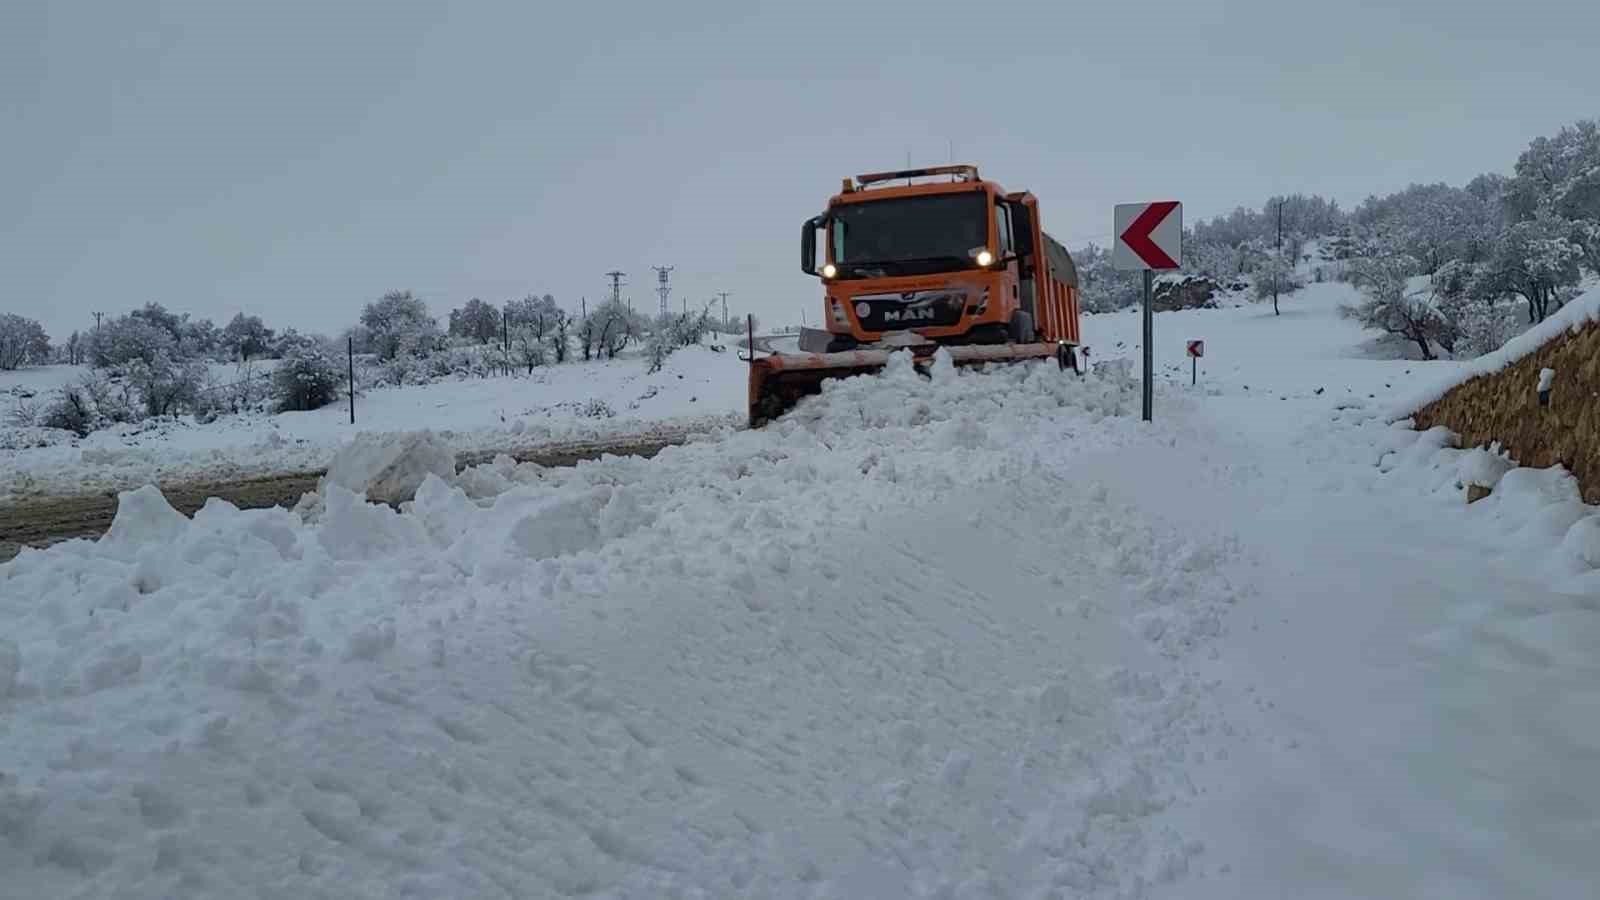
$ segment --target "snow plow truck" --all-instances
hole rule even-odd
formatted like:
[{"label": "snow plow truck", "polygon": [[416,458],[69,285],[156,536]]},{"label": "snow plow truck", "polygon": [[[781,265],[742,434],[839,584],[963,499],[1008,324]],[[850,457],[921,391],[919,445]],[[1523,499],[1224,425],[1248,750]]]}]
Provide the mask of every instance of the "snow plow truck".
[{"label": "snow plow truck", "polygon": [[841,191],[830,199],[825,212],[802,223],[801,270],[821,279],[824,289],[822,329],[803,328],[797,353],[770,353],[759,357],[753,334],[750,339],[749,423],[755,429],[783,414],[804,396],[820,392],[824,380],[875,371],[886,365],[892,352],[909,350],[919,368],[928,365],[937,349],[944,346],[957,366],[1055,358],[1062,369],[1078,370],[1079,300],[1077,273],[1070,252],[1041,229],[1037,199],[1028,192],[1006,193],[998,184],[981,179],[975,165],[955,165],[861,175],[844,179]]}]

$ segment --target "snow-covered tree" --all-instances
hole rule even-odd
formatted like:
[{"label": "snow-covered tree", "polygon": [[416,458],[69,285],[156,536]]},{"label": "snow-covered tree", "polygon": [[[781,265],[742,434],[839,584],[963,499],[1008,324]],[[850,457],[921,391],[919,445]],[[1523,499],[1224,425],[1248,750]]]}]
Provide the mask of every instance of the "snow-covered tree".
[{"label": "snow-covered tree", "polygon": [[[1275,246],[1280,232],[1287,244],[1291,235],[1298,236],[1301,242],[1338,233],[1346,223],[1347,217],[1336,202],[1316,195],[1295,194],[1269,198],[1258,211],[1239,206],[1229,214],[1195,222],[1186,235],[1185,255],[1189,256],[1191,245],[1208,245],[1227,248],[1235,248],[1257,242]],[[1242,271],[1227,272],[1228,277],[1239,275]]]},{"label": "snow-covered tree", "polygon": [[258,316],[248,316],[241,312],[237,314],[222,331],[219,343],[234,357],[244,362],[267,353],[272,347],[275,337],[273,330],[265,326]]},{"label": "snow-covered tree", "polygon": [[1358,305],[1341,307],[1341,313],[1366,327],[1400,336],[1416,344],[1425,359],[1435,359],[1434,343],[1449,349],[1453,347],[1458,333],[1456,325],[1434,301],[1432,296],[1410,289],[1411,278],[1420,273],[1422,265],[1415,257],[1392,245],[1381,252],[1356,260],[1351,267],[1351,281],[1362,291],[1363,299]]},{"label": "snow-covered tree", "polygon": [[539,337],[531,326],[520,326],[512,332],[510,342],[510,357],[517,365],[525,367],[530,375],[536,367],[547,364],[547,343]]},{"label": "snow-covered tree", "polygon": [[1536,138],[1517,160],[1514,177],[1506,184],[1505,200],[1513,219],[1520,222],[1553,215],[1572,224],[1566,237],[1582,250],[1584,263],[1592,270],[1600,273],[1600,121],[1583,120],[1564,128],[1554,136]]},{"label": "snow-covered tree", "polygon": [[594,353],[599,331],[594,317],[584,312],[580,317],[579,321],[574,324],[581,347],[584,361],[592,360]]},{"label": "snow-covered tree", "polygon": [[[1280,297],[1290,295],[1304,286],[1295,272],[1294,251],[1286,248],[1286,252],[1268,254],[1261,265],[1257,266],[1254,272],[1253,294],[1256,300],[1261,301],[1272,300],[1275,315],[1280,314]],[[1289,246],[1297,247],[1299,243],[1295,242]]]},{"label": "snow-covered tree", "polygon": [[1478,190],[1459,189],[1443,184],[1413,184],[1401,191],[1382,197],[1369,197],[1355,213],[1355,220],[1370,231],[1379,229],[1403,239],[1426,273],[1430,274],[1449,261],[1457,259],[1475,263],[1486,257],[1503,221],[1501,208],[1487,188],[1492,182],[1474,182]]},{"label": "snow-covered tree", "polygon": [[175,341],[169,331],[142,318],[129,315],[104,321],[90,336],[90,359],[96,367],[122,366],[137,360],[153,363],[158,355],[175,356]]},{"label": "snow-covered tree", "polygon": [[1244,255],[1241,251],[1244,246],[1235,247],[1217,242],[1203,242],[1190,240],[1185,244],[1183,256],[1183,272],[1200,275],[1218,282],[1225,282],[1241,275]]},{"label": "snow-covered tree", "polygon": [[173,313],[157,302],[149,302],[139,309],[134,311],[129,315],[143,320],[166,331],[171,335],[175,349],[181,350],[188,315]]},{"label": "snow-covered tree", "polygon": [[366,326],[358,323],[347,328],[340,335],[340,341],[345,344],[347,350],[359,354],[373,353],[371,332]]},{"label": "snow-covered tree", "polygon": [[179,345],[187,355],[210,358],[216,354],[221,346],[222,333],[210,318],[194,320],[187,320],[180,327]]},{"label": "snow-covered tree", "polygon": [[1563,127],[1555,136],[1535,138],[1518,158],[1507,194],[1513,213],[1519,218],[1532,218],[1542,206],[1548,205],[1557,213],[1569,219],[1600,220],[1600,121],[1582,120],[1573,125]]},{"label": "snow-covered tree", "polygon": [[465,305],[450,312],[448,330],[450,336],[468,338],[484,344],[499,340],[502,336],[501,321],[501,312],[495,307],[477,298],[472,298]]},{"label": "snow-covered tree", "polygon": [[[547,339],[557,364],[563,363],[567,360],[569,349],[569,338],[572,325],[572,318],[566,311],[555,307],[547,327]],[[551,306],[554,307],[554,301],[547,295],[545,299],[550,300]]]},{"label": "snow-covered tree", "polygon": [[440,337],[436,320],[429,312],[424,302],[409,291],[390,291],[379,300],[366,304],[361,315],[361,323],[370,331],[373,348],[381,360],[393,359],[403,351],[424,357],[432,353],[438,346]]},{"label": "snow-covered tree", "polygon": [[512,326],[526,325],[534,328],[541,336],[546,334],[560,310],[553,296],[547,294],[540,296],[530,294],[520,299],[509,301],[505,306],[504,314]]},{"label": "snow-covered tree", "polygon": [[1573,223],[1562,218],[1547,207],[1536,213],[1532,218],[1512,224],[1502,235],[1487,266],[1484,288],[1491,293],[1516,294],[1526,300],[1529,323],[1541,321],[1555,308],[1560,308],[1565,289],[1576,285],[1581,277],[1580,261],[1585,257],[1582,247],[1572,240]]},{"label": "snow-covered tree", "polygon": [[48,336],[39,322],[13,314],[0,314],[0,371],[15,370],[27,364],[47,362],[50,352],[50,344]]},{"label": "snow-covered tree", "polygon": [[1118,270],[1112,266],[1109,252],[1091,243],[1072,253],[1078,274],[1082,309],[1091,312],[1109,312],[1139,303],[1142,297],[1142,281],[1138,273]]},{"label": "snow-covered tree", "polygon": [[612,359],[644,331],[642,320],[636,315],[621,300],[609,300],[597,307],[589,316],[589,324],[598,352],[603,352],[608,359]]},{"label": "snow-covered tree", "polygon": [[567,356],[566,333],[569,327],[567,314],[559,308],[552,296],[547,294],[542,297],[530,294],[518,300],[509,301],[505,306],[503,316],[511,331],[512,353],[519,363],[531,369],[544,363],[548,352],[553,354],[557,363],[564,362]]}]

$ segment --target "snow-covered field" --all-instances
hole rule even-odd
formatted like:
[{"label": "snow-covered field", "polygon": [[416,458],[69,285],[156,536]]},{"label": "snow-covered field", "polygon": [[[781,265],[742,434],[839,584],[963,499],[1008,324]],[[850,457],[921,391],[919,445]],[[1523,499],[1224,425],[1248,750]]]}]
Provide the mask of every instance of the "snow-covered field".
[{"label": "snow-covered field", "polygon": [[[1525,471],[1387,421],[1393,399],[1457,374],[1459,364],[1373,359],[1368,338],[1335,314],[1349,288],[1316,284],[1284,304],[1158,315],[1156,421],[1138,421],[1136,314],[1087,317],[1083,330],[1099,368],[1082,380],[1041,365],[917,376],[906,367],[838,383],[765,430],[558,470],[500,462],[430,481],[400,513],[333,486],[299,513],[212,505],[188,522],[150,490],[128,495],[109,537],[23,552],[0,576],[0,896],[561,897],[1586,897],[1599,877],[1600,785],[1591,772],[1600,748],[1600,510],[1582,506],[1564,473]],[[1190,387],[1185,340],[1206,340],[1199,386]],[[1493,495],[1467,508],[1458,482],[1497,482]],[[427,403],[394,414],[437,428]]]},{"label": "snow-covered field", "polygon": [[[356,402],[356,425],[350,425],[347,400],[313,412],[226,416],[206,425],[187,417],[99,431],[81,440],[60,443],[61,431],[47,446],[34,446],[14,428],[9,441],[0,441],[0,504],[43,496],[131,488],[159,479],[210,480],[313,470],[324,468],[337,450],[360,432],[395,433],[426,427],[448,433],[458,450],[502,449],[547,441],[578,440],[661,427],[712,430],[743,421],[747,389],[746,370],[732,348],[717,353],[704,346],[674,352],[661,372],[650,374],[643,359],[632,355],[612,361],[578,362],[536,369],[532,375],[446,380],[424,385],[361,391]],[[12,387],[22,387],[39,397],[76,380],[87,370],[58,366],[0,374],[0,424],[19,400]]]}]

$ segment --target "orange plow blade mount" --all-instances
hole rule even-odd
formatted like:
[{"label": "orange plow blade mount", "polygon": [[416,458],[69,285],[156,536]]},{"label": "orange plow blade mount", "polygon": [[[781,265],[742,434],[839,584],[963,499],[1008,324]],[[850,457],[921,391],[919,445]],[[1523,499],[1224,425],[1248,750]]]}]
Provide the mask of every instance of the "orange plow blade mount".
[{"label": "orange plow blade mount", "polygon": [[[908,348],[854,350],[831,353],[776,354],[751,360],[749,379],[749,426],[758,428],[782,415],[806,396],[820,393],[822,381],[875,372],[887,365],[891,353],[909,349],[913,352],[915,365],[920,369],[931,364],[936,345],[925,345]],[[947,346],[943,348],[950,356],[955,365],[962,366],[1056,358],[1063,368],[1077,369],[1075,348],[1070,345],[1041,342],[1025,344]]]}]

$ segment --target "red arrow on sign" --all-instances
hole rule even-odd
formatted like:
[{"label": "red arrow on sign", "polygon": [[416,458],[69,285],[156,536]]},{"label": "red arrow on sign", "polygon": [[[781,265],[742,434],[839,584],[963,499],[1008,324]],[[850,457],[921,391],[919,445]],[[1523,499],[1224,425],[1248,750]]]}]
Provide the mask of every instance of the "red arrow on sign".
[{"label": "red arrow on sign", "polygon": [[1149,266],[1155,269],[1178,269],[1178,264],[1152,240],[1151,233],[1180,205],[1177,201],[1151,203],[1121,235],[1121,240]]},{"label": "red arrow on sign", "polygon": [[1187,342],[1187,352],[1190,357],[1204,357],[1204,340],[1192,340]]}]

